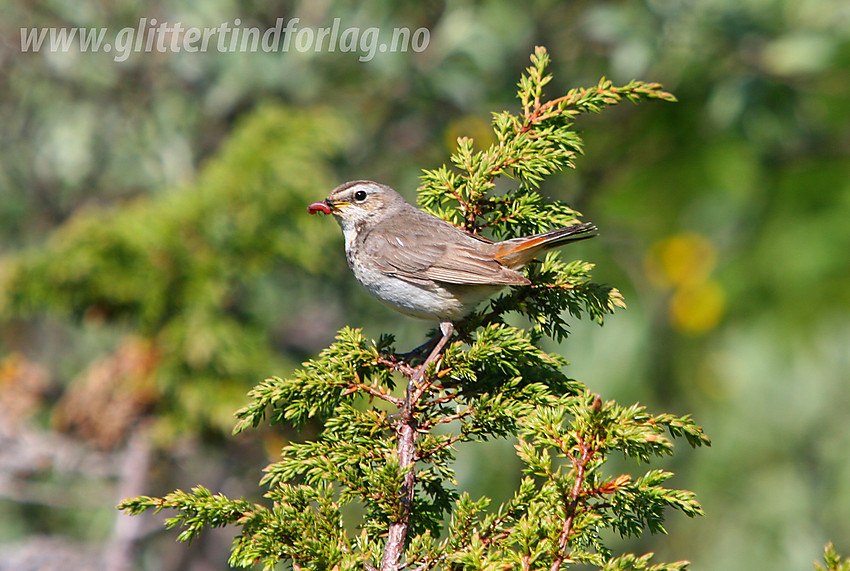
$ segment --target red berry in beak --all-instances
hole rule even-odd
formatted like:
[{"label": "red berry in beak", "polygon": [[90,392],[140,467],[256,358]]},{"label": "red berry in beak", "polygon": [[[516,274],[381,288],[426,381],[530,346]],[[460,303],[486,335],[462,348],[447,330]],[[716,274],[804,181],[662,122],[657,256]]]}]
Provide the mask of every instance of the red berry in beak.
[{"label": "red berry in beak", "polygon": [[331,209],[329,205],[325,202],[313,202],[308,207],[308,212],[311,214],[317,214],[321,212],[325,214],[331,214]]}]

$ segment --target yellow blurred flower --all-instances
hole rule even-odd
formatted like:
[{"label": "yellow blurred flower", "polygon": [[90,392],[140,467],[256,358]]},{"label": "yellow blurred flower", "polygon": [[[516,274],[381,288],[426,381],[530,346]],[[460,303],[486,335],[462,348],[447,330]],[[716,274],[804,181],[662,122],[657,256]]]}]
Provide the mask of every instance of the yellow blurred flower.
[{"label": "yellow blurred flower", "polygon": [[716,265],[717,252],[713,244],[705,237],[696,233],[682,233],[665,238],[654,245],[647,254],[645,261],[646,272],[651,280],[659,287],[673,290],[669,300],[668,313],[671,324],[677,331],[687,334],[700,334],[715,328],[722,318],[726,303],[725,294],[720,284],[710,277]]},{"label": "yellow blurred flower", "polygon": [[687,334],[700,334],[710,330],[717,326],[723,315],[725,308],[725,294],[719,283],[714,280],[708,280],[701,283],[676,289],[669,303],[669,318],[674,328],[680,332]]},{"label": "yellow blurred flower", "polygon": [[679,287],[696,284],[706,280],[716,265],[716,250],[709,240],[697,233],[684,233],[669,237],[655,244],[650,251],[646,261],[647,271],[651,278],[663,287]]}]

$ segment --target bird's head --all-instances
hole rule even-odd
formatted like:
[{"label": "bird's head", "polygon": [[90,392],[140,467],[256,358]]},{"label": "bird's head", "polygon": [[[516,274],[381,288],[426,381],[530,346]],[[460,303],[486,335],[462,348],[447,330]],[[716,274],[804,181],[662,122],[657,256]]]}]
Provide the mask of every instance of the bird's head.
[{"label": "bird's head", "polygon": [[308,212],[312,214],[333,214],[343,227],[370,220],[374,221],[391,214],[404,207],[406,203],[403,197],[389,187],[375,182],[362,180],[345,183],[334,189],[324,201],[311,203],[308,207]]}]

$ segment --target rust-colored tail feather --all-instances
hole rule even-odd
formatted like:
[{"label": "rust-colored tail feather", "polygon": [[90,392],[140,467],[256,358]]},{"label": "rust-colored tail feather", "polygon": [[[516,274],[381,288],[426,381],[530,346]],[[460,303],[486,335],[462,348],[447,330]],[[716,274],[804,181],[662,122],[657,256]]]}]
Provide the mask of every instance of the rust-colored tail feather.
[{"label": "rust-colored tail feather", "polygon": [[496,248],[495,258],[502,264],[512,269],[519,269],[542,252],[546,250],[560,246],[569,242],[582,240],[594,237],[597,229],[593,223],[584,223],[549,231],[536,235],[508,240],[495,244]]}]

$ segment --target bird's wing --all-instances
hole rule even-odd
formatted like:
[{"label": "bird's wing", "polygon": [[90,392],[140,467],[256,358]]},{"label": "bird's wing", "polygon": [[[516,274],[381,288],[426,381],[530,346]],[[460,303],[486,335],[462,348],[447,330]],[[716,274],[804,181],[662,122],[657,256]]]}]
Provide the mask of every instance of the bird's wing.
[{"label": "bird's wing", "polygon": [[384,227],[381,232],[372,232],[364,243],[367,255],[376,262],[382,272],[415,282],[430,280],[459,285],[524,285],[530,283],[522,274],[504,267],[481,249],[486,243],[450,226],[456,233],[433,232],[433,228],[429,229],[410,228],[406,229],[391,229]]}]

